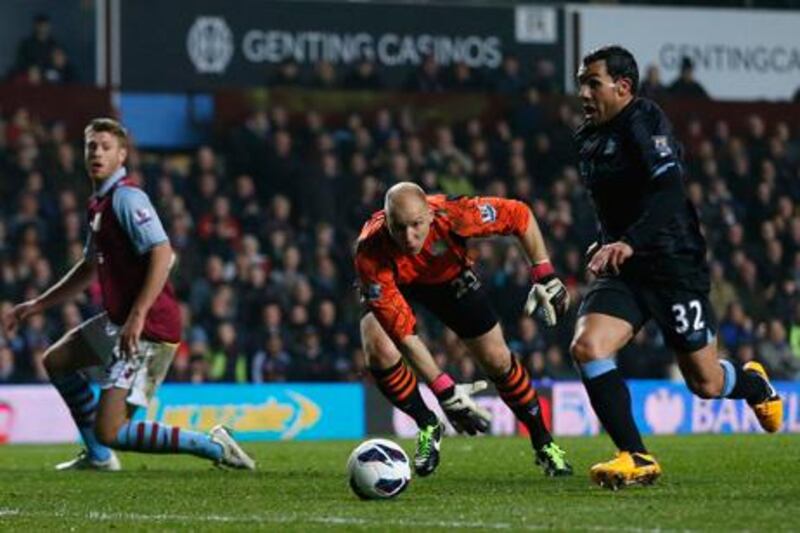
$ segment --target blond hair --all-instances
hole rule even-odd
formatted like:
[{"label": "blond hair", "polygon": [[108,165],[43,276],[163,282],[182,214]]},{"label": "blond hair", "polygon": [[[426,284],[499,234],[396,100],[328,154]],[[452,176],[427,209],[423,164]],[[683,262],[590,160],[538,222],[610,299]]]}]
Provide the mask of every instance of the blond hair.
[{"label": "blond hair", "polygon": [[94,119],[85,127],[84,134],[85,137],[92,133],[108,132],[118,138],[121,148],[127,148],[128,144],[128,133],[121,123],[111,118],[103,117]]}]

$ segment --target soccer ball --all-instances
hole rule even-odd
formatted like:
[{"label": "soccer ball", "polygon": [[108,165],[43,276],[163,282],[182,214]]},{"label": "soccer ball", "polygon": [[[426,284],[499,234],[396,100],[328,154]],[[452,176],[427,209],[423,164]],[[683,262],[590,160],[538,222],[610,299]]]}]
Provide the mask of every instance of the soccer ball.
[{"label": "soccer ball", "polygon": [[347,466],[350,486],[354,493],[362,499],[386,499],[395,497],[405,490],[409,483],[411,475],[408,457],[401,447],[391,441],[384,439],[371,439],[362,443],[354,449],[348,460]]}]

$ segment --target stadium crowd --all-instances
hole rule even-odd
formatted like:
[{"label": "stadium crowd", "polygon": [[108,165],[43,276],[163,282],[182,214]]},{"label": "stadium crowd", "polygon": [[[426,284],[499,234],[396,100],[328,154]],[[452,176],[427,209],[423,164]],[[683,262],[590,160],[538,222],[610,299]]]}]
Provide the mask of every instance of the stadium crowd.
[{"label": "stadium crowd", "polygon": [[[418,119],[420,108],[382,109],[368,115],[352,114],[339,124],[314,109],[293,117],[281,106],[255,112],[212,146],[203,146],[190,156],[191,164],[181,165],[181,154],[129,152],[128,171],[152,196],[179,258],[172,276],[181,301],[186,333],[168,380],[180,382],[236,382],[361,380],[364,361],[358,336],[359,309],[350,249],[364,221],[381,206],[385,188],[400,180],[418,181],[430,193],[495,195],[521,199],[531,205],[545,233],[556,266],[578,302],[587,283],[582,254],[595,237],[594,212],[579,178],[571,136],[581,118],[567,102],[546,110],[535,84],[524,90],[509,115],[487,123],[477,118],[423,132]],[[719,339],[729,356],[740,361],[762,360],[776,379],[800,379],[800,211],[800,134],[784,122],[770,124],[753,114],[745,134],[733,134],[727,122],[705,123],[693,118],[681,133],[687,153],[689,199],[698,209],[709,244],[713,284],[711,297],[719,322]],[[83,170],[81,138],[68,138],[63,123],[43,124],[30,109],[5,109],[0,123],[0,253],[0,311],[49,287],[82,255],[86,229],[84,205],[91,188]],[[528,270],[518,250],[508,239],[474,243],[474,259],[515,349],[537,380],[577,378],[567,351],[575,318],[549,331],[521,313],[529,286]],[[74,327],[101,308],[96,285],[80,301],[31,320],[11,338],[0,338],[0,383],[45,381],[41,360],[44,349],[66,329]],[[678,375],[658,331],[645,327],[619,355],[619,365],[627,377],[664,378]],[[481,374],[454,335],[422,312],[419,329],[441,365],[459,380],[472,380]]]}]

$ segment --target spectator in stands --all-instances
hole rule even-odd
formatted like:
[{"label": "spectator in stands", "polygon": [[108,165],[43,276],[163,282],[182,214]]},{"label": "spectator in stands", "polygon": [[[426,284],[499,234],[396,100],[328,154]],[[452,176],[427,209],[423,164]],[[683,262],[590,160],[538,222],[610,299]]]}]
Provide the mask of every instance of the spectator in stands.
[{"label": "spectator in stands", "polygon": [[514,54],[508,54],[504,56],[500,70],[497,73],[493,85],[494,91],[503,95],[520,95],[528,85],[521,70],[519,60]]},{"label": "spectator in stands", "polygon": [[300,74],[300,67],[293,59],[286,59],[278,65],[274,72],[269,77],[267,83],[268,87],[297,87],[303,84]]},{"label": "spectator in stands", "polygon": [[334,379],[333,369],[330,354],[323,352],[319,334],[314,326],[308,325],[303,328],[297,353],[293,356],[289,370],[289,378],[293,381],[328,381]]},{"label": "spectator in stands", "polygon": [[724,316],[726,312],[738,299],[735,286],[725,277],[725,270],[723,265],[718,261],[713,261],[710,266],[711,280],[711,288],[709,298],[716,317],[720,317]]},{"label": "spectator in stands", "polygon": [[283,195],[290,199],[293,205],[298,205],[299,189],[300,181],[305,171],[305,167],[296,153],[292,136],[290,132],[283,130],[274,133],[272,145],[268,151],[264,178],[256,184],[262,201],[267,201],[278,194]]},{"label": "spectator in stands", "polygon": [[378,90],[384,88],[384,83],[377,70],[375,63],[371,60],[367,58],[363,58],[358,62],[356,66],[345,78],[343,84],[343,88],[353,90]]},{"label": "spectator in stands", "polygon": [[660,72],[657,65],[649,65],[646,70],[645,76],[640,85],[639,92],[638,91],[639,96],[657,100],[663,98],[666,93],[666,89],[661,81]]},{"label": "spectator in stands", "polygon": [[22,70],[17,72],[11,80],[11,83],[22,86],[29,86],[33,87],[42,85],[43,81],[42,69],[37,65],[31,65]]},{"label": "spectator in stands", "polygon": [[249,374],[251,369],[246,355],[241,352],[236,329],[232,323],[227,321],[219,324],[215,333],[215,339],[210,348],[210,352],[207,357],[209,364],[209,376],[212,381],[221,382],[244,383],[250,381]]},{"label": "spectator in stands", "polygon": [[445,92],[445,83],[444,76],[436,59],[431,53],[423,57],[420,66],[409,74],[403,89],[410,92],[429,93]]},{"label": "spectator in stands", "polygon": [[536,89],[540,94],[547,95],[557,94],[561,92],[561,85],[556,76],[556,66],[553,60],[545,58],[539,58],[535,60],[532,78],[530,82],[530,87]]},{"label": "spectator in stands", "polygon": [[484,90],[484,82],[479,71],[473,69],[463,61],[456,61],[451,66],[445,79],[446,90],[454,92],[472,92]]},{"label": "spectator in stands", "polygon": [[323,60],[318,62],[314,65],[314,72],[311,80],[309,86],[316,89],[329,90],[338,88],[339,84],[338,74],[333,64],[328,61]]},{"label": "spectator in stands", "polygon": [[683,57],[681,61],[680,73],[678,78],[669,86],[668,91],[669,95],[673,97],[686,98],[708,99],[709,97],[706,91],[703,87],[694,77],[694,62],[688,57]]},{"label": "spectator in stands", "polygon": [[800,302],[796,302],[795,306],[790,324],[789,333],[789,341],[792,352],[795,357],[800,360]]},{"label": "spectator in stands", "polygon": [[43,69],[42,76],[45,82],[53,84],[68,84],[75,82],[75,74],[73,66],[69,60],[67,55],[63,48],[56,46],[52,50],[49,62]]},{"label": "spectator in stands", "polygon": [[287,380],[288,375],[291,364],[291,356],[285,349],[282,337],[278,334],[272,334],[268,336],[263,348],[258,350],[253,357],[251,373],[253,383],[266,383],[283,382]]},{"label": "spectator in stands", "polygon": [[[525,199],[544,223],[542,229],[553,246],[553,258],[577,298],[585,286],[581,246],[594,238],[594,223],[569,146],[577,115],[568,103],[557,105],[550,114],[541,105],[539,88],[526,89],[521,99],[507,99],[507,116],[467,115],[463,124],[428,123],[425,107],[395,106],[340,117],[309,107],[299,121],[282,106],[252,113],[220,145],[224,151],[202,146],[192,157],[151,152],[132,158],[132,173],[152,190],[179,260],[173,271],[177,292],[187,308],[187,342],[169,379],[199,383],[213,379],[260,380],[305,379],[306,368],[319,379],[358,380],[363,356],[352,343],[358,306],[349,286],[353,271],[349,247],[367,216],[380,207],[387,184],[401,178],[419,180],[428,190],[458,192],[468,185],[477,193]],[[800,354],[800,221],[795,207],[800,198],[800,139],[785,120],[770,123],[765,114],[740,121],[709,121],[699,115],[688,121],[688,196],[700,213],[712,256],[712,303],[720,314],[719,339],[735,357],[777,360],[780,364]],[[0,210],[0,298],[34,294],[81,258],[84,239],[80,199],[89,194],[64,122],[45,125],[27,108],[8,108],[0,122],[0,194],[9,199]],[[529,285],[527,270],[516,254],[499,241],[482,243],[474,254],[504,323],[517,325]],[[44,377],[37,357],[52,331],[70,328],[99,303],[100,294],[93,287],[78,306],[69,306],[0,344],[10,347],[13,357],[12,381],[34,381]],[[556,380],[570,376],[560,363],[567,347],[561,331],[542,330],[526,322],[510,335],[537,377]],[[673,369],[650,360],[661,351],[659,339],[646,333],[632,347],[648,357],[621,354],[633,375],[670,376]],[[447,343],[445,333],[422,322],[420,326],[442,366],[472,379],[479,373]],[[213,365],[208,354],[219,352],[228,323],[237,333],[235,356]],[[307,194],[327,170],[333,184],[316,199]],[[776,321],[790,332],[779,335]]]},{"label": "spectator in stands", "polygon": [[228,161],[230,171],[235,174],[240,174],[244,173],[252,175],[257,179],[262,178],[266,168],[265,159],[266,155],[265,150],[271,134],[271,127],[267,113],[263,110],[256,110],[250,114],[241,126],[233,128],[229,138]]},{"label": "spectator in stands", "polygon": [[793,380],[800,379],[800,359],[793,354],[786,337],[786,331],[784,326],[780,320],[773,319],[769,321],[767,328],[767,333],[766,338],[759,342],[757,352],[757,357],[764,363],[771,375],[775,375],[775,379],[782,379]]},{"label": "spectator in stands", "polygon": [[36,66],[39,76],[50,65],[54,49],[58,46],[56,41],[52,35],[52,30],[50,18],[47,14],[37,14],[33,20],[33,29],[32,34],[22,40],[18,45],[16,55],[16,60],[14,65],[12,74],[30,73],[29,69]]}]

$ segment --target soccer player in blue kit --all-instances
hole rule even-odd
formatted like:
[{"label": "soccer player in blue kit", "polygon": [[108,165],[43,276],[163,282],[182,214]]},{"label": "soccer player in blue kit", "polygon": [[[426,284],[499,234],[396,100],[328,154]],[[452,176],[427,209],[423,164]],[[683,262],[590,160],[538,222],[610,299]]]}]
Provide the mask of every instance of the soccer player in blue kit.
[{"label": "soccer player in blue kit", "polygon": [[718,357],[715,318],[708,298],[710,283],[705,241],[701,233],[698,217],[684,190],[685,166],[669,120],[654,102],[636,96],[639,69],[631,52],[619,46],[604,46],[584,56],[578,78],[585,121],[576,133],[581,173],[597,211],[600,231],[597,242],[590,246],[588,268],[596,276],[580,307],[571,352],[578,365],[591,403],[600,421],[620,452],[613,459],[590,468],[592,481],[612,489],[635,484],[650,484],[661,475],[661,466],[645,447],[633,418],[629,391],[612,356],[629,341],[648,319],[656,320],[667,344],[675,353],[689,389],[699,397],[746,399],[765,431],[779,431],[782,421],[782,400],[773,389],[761,364],[752,361],[741,367]]}]

